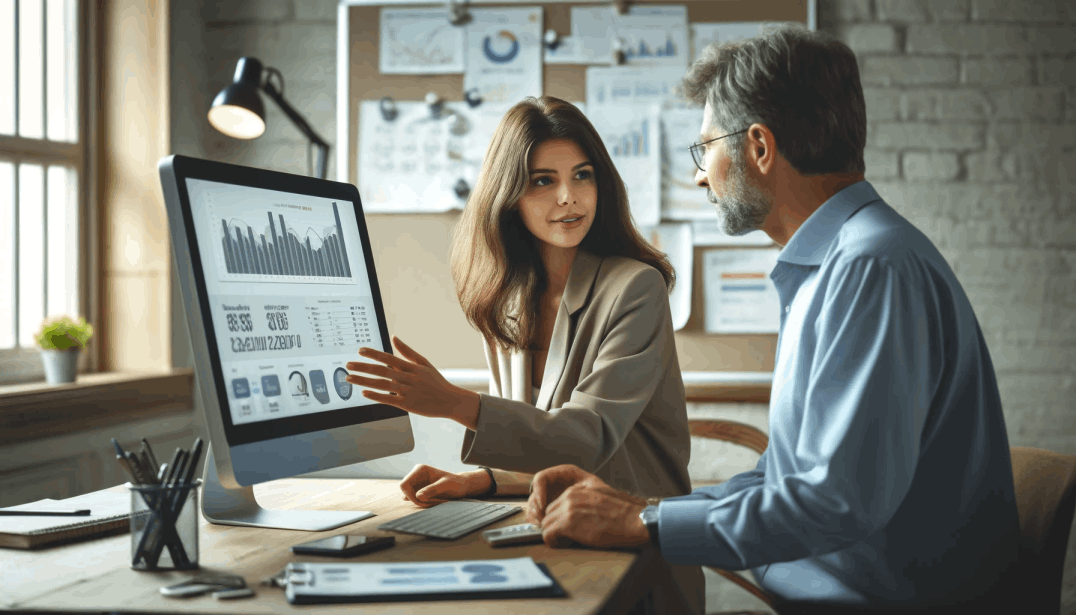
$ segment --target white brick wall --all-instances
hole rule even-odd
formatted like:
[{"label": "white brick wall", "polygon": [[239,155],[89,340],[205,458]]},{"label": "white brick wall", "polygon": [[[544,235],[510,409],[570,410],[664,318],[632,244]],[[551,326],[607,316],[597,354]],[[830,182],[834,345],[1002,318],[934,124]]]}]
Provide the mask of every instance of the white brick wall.
[{"label": "white brick wall", "polygon": [[[1031,1],[820,0],[820,25],[857,51],[868,108],[867,178],[875,183],[886,200],[934,240],[952,266],[974,306],[994,361],[1011,445],[1032,446],[1076,454],[1076,56],[1076,2]],[[1076,531],[1066,567],[1062,613],[1076,609]],[[860,32],[880,32],[890,27],[899,46],[892,52],[880,41],[863,41]]]}]

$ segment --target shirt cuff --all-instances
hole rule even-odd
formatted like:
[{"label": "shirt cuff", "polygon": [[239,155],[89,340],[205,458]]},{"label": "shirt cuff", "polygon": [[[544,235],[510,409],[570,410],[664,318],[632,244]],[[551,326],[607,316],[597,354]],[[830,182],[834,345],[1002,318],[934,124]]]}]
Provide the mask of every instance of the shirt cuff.
[{"label": "shirt cuff", "polygon": [[715,545],[709,526],[708,514],[714,503],[710,498],[698,500],[694,499],[673,498],[663,500],[658,507],[659,549],[664,559],[675,565],[704,565],[714,559],[712,549]]}]

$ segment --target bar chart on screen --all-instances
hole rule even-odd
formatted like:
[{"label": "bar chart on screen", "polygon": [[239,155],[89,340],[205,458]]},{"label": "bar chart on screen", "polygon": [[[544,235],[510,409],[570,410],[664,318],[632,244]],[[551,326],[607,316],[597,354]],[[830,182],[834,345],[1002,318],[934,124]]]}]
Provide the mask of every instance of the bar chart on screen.
[{"label": "bar chart on screen", "polygon": [[246,207],[241,211],[216,211],[214,226],[218,235],[217,255],[221,279],[227,281],[346,283],[354,282],[348,256],[348,247],[344,240],[337,203],[333,203],[331,218],[327,212],[317,213],[306,207],[288,208],[287,204],[270,204],[262,212],[253,212]]}]

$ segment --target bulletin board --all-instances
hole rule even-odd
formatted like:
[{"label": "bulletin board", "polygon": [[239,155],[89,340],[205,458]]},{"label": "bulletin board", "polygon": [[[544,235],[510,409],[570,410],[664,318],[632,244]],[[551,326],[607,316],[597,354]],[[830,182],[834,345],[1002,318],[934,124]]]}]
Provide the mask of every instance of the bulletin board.
[{"label": "bulletin board", "polygon": [[[448,263],[450,237],[460,211],[440,213],[366,214],[367,223],[390,333],[398,336],[439,368],[486,368],[481,337],[467,322],[457,300]],[[389,96],[398,101],[422,101],[430,90],[446,101],[463,101],[463,74],[431,75],[380,74],[378,65],[381,8],[445,8],[445,3],[404,2],[397,0],[344,0],[338,8],[338,106],[336,160],[338,180],[358,185],[360,102]],[[678,278],[677,284],[692,284],[691,317],[675,335],[681,368],[686,371],[773,371],[778,335],[720,335],[705,332],[704,319],[703,253],[713,247],[695,246],[692,280]],[[686,5],[688,23],[794,21],[815,28],[815,0],[648,0],[642,5]],[[475,8],[512,8],[542,6],[544,22],[542,30],[552,29],[563,35],[571,34],[570,13],[572,6],[610,6],[609,2],[580,0],[535,2],[472,0],[466,5]],[[585,102],[587,66],[544,64],[543,93],[573,102]],[[696,136],[688,133],[684,138],[686,147]]]}]

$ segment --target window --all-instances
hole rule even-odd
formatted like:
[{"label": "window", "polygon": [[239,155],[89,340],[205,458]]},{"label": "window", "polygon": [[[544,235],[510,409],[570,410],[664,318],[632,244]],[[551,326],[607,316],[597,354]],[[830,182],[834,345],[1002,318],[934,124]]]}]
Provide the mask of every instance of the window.
[{"label": "window", "polygon": [[86,281],[89,271],[86,225],[88,206],[86,172],[87,114],[85,40],[89,30],[79,0],[0,0],[0,383],[41,378],[42,369],[33,338],[45,318],[58,315],[90,316]]}]

